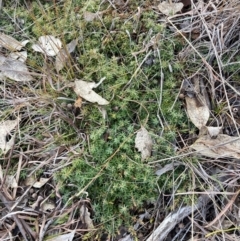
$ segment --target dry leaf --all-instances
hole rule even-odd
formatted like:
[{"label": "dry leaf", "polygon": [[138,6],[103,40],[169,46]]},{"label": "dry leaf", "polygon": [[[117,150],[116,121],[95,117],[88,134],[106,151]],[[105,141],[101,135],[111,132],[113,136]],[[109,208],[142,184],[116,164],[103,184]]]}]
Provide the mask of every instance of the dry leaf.
[{"label": "dry leaf", "polygon": [[187,96],[185,98],[186,102],[187,112],[189,117],[195,126],[200,129],[204,126],[205,126],[209,118],[210,114],[210,112],[208,107],[206,104],[198,102],[200,101],[195,97],[192,98]]},{"label": "dry leaf", "polygon": [[74,107],[77,108],[81,108],[82,106],[82,99],[83,98],[79,97],[75,100]]},{"label": "dry leaf", "polygon": [[49,178],[40,178],[39,182],[38,180],[37,182],[36,179],[32,176],[28,177],[27,177],[25,181],[25,185],[28,186],[32,186],[36,188],[40,188],[48,182]]},{"label": "dry leaf", "polygon": [[144,160],[149,157],[151,156],[151,154],[153,143],[151,138],[147,130],[143,127],[142,126],[140,131],[138,131],[138,132],[135,139],[135,148],[137,148],[139,152],[141,152],[142,159]]},{"label": "dry leaf", "polygon": [[173,15],[182,10],[183,6],[184,6],[183,3],[179,2],[181,3],[172,3],[165,1],[161,2],[158,6],[158,9],[164,14],[168,16]]},{"label": "dry leaf", "polygon": [[180,165],[180,163],[177,163],[173,162],[169,164],[167,164],[162,168],[158,169],[155,173],[157,176],[160,176],[166,173],[167,172],[171,171],[171,170],[175,169],[175,167]]},{"label": "dry leaf", "polygon": [[216,127],[208,126],[203,126],[200,130],[199,132],[199,136],[209,135],[210,137],[214,139],[214,138],[218,138],[217,137],[221,132],[222,134],[222,127]]},{"label": "dry leaf", "polygon": [[[97,84],[94,82],[87,82],[80,80],[76,80],[75,82],[75,86],[74,90],[76,94],[80,96],[86,100],[93,103],[97,103],[100,105],[106,105],[110,103],[105,99],[103,98],[91,89],[98,87],[99,83]],[[100,82],[101,84],[101,81]]]},{"label": "dry leaf", "polygon": [[0,48],[1,46],[11,51],[21,50],[21,48],[25,46],[29,41],[30,40],[26,40],[22,42],[20,42],[12,37],[3,33],[1,33],[0,36]]},{"label": "dry leaf", "polygon": [[32,186],[35,182],[35,178],[32,176],[30,176],[26,178],[24,182],[25,185],[28,186]]},{"label": "dry leaf", "polygon": [[[18,124],[20,120],[20,118],[15,119],[17,120],[11,120],[0,122],[0,148],[3,152],[5,154],[13,147],[14,143],[14,136],[11,135],[11,131],[15,129],[15,128]],[[11,138],[8,142],[6,139],[7,135],[10,135],[11,137]]]},{"label": "dry leaf", "polygon": [[73,52],[75,49],[77,45],[78,41],[78,39],[74,39],[76,40],[72,40],[68,45],[67,43],[66,49],[61,49],[57,55],[56,57],[55,66],[56,70],[59,71],[62,69],[69,58],[70,56],[69,54]]},{"label": "dry leaf", "polygon": [[[9,58],[5,58],[5,61],[1,64],[0,65],[0,70],[1,72],[4,76],[16,81],[28,81],[32,80],[32,76],[31,76],[29,71],[25,63],[21,62],[20,60],[16,60]],[[0,63],[2,62],[3,58],[1,58]]]},{"label": "dry leaf", "polygon": [[62,43],[60,39],[56,38],[55,37],[50,35],[45,35],[47,36],[43,36],[39,37],[39,39],[38,44],[36,44],[32,45],[32,47],[36,52],[40,52],[46,54],[48,56],[53,56],[57,55],[60,50],[62,47]]},{"label": "dry leaf", "polygon": [[24,63],[26,61],[27,57],[27,51],[23,51],[19,52],[13,52],[8,55],[8,59],[14,60],[18,60]]},{"label": "dry leaf", "polygon": [[90,217],[90,211],[89,213],[88,208],[83,205],[80,208],[80,220],[87,225],[87,228],[90,229],[94,228],[94,226],[91,218]]},{"label": "dry leaf", "polygon": [[4,56],[0,54],[0,66],[5,62],[7,58]]},{"label": "dry leaf", "polygon": [[240,138],[238,137],[229,136],[224,134],[220,134],[216,137],[218,138],[213,139],[208,135],[201,136],[200,138],[195,141],[195,143],[190,146],[192,148],[202,155],[213,158],[240,158]]},{"label": "dry leaf", "polygon": [[85,21],[87,22],[91,22],[96,19],[103,14],[100,12],[93,13],[91,12],[85,11],[83,15]]},{"label": "dry leaf", "polygon": [[51,211],[55,209],[56,207],[57,206],[53,203],[48,202],[44,202],[41,206],[41,208],[43,211],[47,211],[47,210]]},{"label": "dry leaf", "polygon": [[[15,175],[6,175],[6,178],[4,183],[5,187],[16,188],[18,187],[18,185],[14,176]],[[0,164],[0,177],[1,183],[2,183],[4,175],[3,174],[2,166]]]},{"label": "dry leaf", "polygon": [[62,234],[57,236],[52,237],[54,238],[47,239],[47,241],[72,241],[75,235],[75,231],[73,231],[71,232],[66,234]]},{"label": "dry leaf", "polygon": [[34,183],[33,186],[33,187],[38,188],[40,188],[48,182],[49,178],[40,178],[40,180]]},{"label": "dry leaf", "polygon": [[15,188],[19,187],[18,186],[17,182],[14,176],[15,175],[8,175],[6,176],[5,185],[6,187]]}]

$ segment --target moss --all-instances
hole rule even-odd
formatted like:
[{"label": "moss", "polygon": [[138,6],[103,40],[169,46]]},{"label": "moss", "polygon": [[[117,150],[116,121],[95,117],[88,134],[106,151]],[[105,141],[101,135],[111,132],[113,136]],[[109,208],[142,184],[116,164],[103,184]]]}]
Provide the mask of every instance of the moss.
[{"label": "moss", "polygon": [[[103,225],[103,229],[115,233],[119,225],[131,226],[134,221],[132,213],[144,206],[144,202],[152,202],[157,196],[157,182],[162,185],[167,179],[166,175],[159,181],[155,175],[153,167],[147,162],[175,155],[173,143],[176,137],[176,132],[186,127],[186,119],[181,110],[179,102],[174,104],[181,82],[179,74],[183,67],[181,63],[177,62],[175,56],[181,43],[178,39],[167,40],[164,36],[168,34],[163,24],[157,23],[158,17],[153,11],[145,10],[141,17],[141,21],[134,15],[137,8],[136,3],[131,3],[125,17],[120,13],[116,12],[109,4],[100,4],[100,1],[69,1],[59,4],[43,3],[41,7],[37,2],[33,2],[29,12],[20,9],[15,13],[26,20],[27,34],[36,39],[42,35],[51,34],[60,38],[65,44],[80,36],[79,42],[71,60],[70,67],[60,71],[65,80],[60,83],[61,87],[75,78],[98,82],[102,77],[107,77],[97,90],[100,95],[110,101],[110,105],[105,107],[108,115],[105,120],[96,104],[84,103],[81,110],[82,119],[75,122],[86,135],[89,141],[84,144],[84,152],[82,156],[75,158],[72,164],[56,173],[55,178],[61,187],[65,202],[81,190],[85,188],[93,204],[94,212],[94,221]],[[140,153],[136,151],[134,140],[136,131],[140,129],[142,124],[147,128],[154,141],[153,156],[146,161],[142,162]],[[52,127],[57,126],[57,132],[52,135],[53,139],[52,147],[58,145],[71,145],[71,140],[76,138],[75,130],[64,121],[56,119],[51,123]],[[60,93],[52,89],[50,85],[46,84],[46,92],[40,89],[35,90],[38,94],[52,101],[47,109],[41,108],[32,112],[32,116],[43,115],[49,116],[51,112],[50,108],[52,102],[59,106],[57,99],[60,95],[70,98],[77,98],[72,89],[66,88]],[[42,71],[44,64],[44,57],[40,55],[36,56],[30,48],[28,64],[37,71]],[[88,11],[93,12],[107,10],[102,17],[91,22],[84,21],[83,12]],[[55,74],[53,60],[50,59],[46,64],[53,76],[54,83],[58,80]],[[38,132],[32,134],[38,139],[43,139],[42,131],[40,127]],[[164,133],[160,135],[163,130],[159,119],[160,117],[165,126]],[[63,112],[70,118],[75,118],[72,114]],[[112,227],[112,219],[115,223],[114,231]],[[166,188],[171,189],[172,182]],[[12,8],[8,13],[13,14]],[[153,38],[155,43],[151,45]]]}]

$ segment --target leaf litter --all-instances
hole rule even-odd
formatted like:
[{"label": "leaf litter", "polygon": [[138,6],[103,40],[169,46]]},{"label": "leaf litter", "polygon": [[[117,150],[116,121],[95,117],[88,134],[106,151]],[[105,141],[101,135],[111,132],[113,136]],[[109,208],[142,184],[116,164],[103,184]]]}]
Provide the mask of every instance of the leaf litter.
[{"label": "leaf litter", "polygon": [[140,153],[141,151],[141,155],[143,161],[144,160],[150,157],[151,155],[152,150],[153,146],[153,142],[151,138],[151,137],[146,129],[142,126],[140,131],[138,131],[135,140],[135,148],[137,148]]},{"label": "leaf litter", "polygon": [[160,11],[164,14],[168,16],[175,15],[176,13],[181,11],[183,7],[184,6],[182,2],[176,3],[169,1],[171,2],[164,1],[162,2],[158,5],[159,12]]},{"label": "leaf litter", "polygon": [[75,49],[77,45],[78,41],[78,39],[75,39],[73,40],[69,43],[67,44],[66,48],[62,48],[58,53],[56,57],[55,63],[55,67],[58,72],[63,69],[63,68],[68,60],[69,60],[70,56],[70,53],[74,52]]},{"label": "leaf litter", "polygon": [[[14,143],[14,133],[12,136],[11,132],[18,126],[20,119],[20,117],[19,117],[15,120],[9,120],[0,122],[0,149],[4,152],[2,153],[6,153],[13,147]],[[9,140],[7,140],[7,135],[11,136]]]},{"label": "leaf litter", "polygon": [[11,51],[20,51],[29,41],[30,40],[25,40],[21,42],[20,42],[14,38],[10,36],[3,33],[0,33],[0,47],[3,47]]},{"label": "leaf litter", "polygon": [[[210,117],[210,110],[208,106],[204,103],[199,105],[199,101],[194,94],[193,97],[187,96],[185,99],[186,106],[186,110],[190,119],[195,126],[199,129],[199,134],[194,144],[190,145],[191,148],[195,148],[200,154],[208,156],[210,165],[214,166],[214,162],[218,162],[217,163],[218,167],[222,175],[224,175],[224,170],[230,167],[222,166],[216,159],[220,159],[224,158],[225,162],[229,161],[229,158],[235,158],[239,159],[239,144],[238,137],[224,134],[221,133],[226,129],[223,122],[218,123],[214,123]],[[219,42],[222,46],[229,47],[228,42],[223,36],[220,41],[215,41],[212,37],[217,36],[223,32],[215,32],[211,29],[206,29],[211,31],[206,31],[203,29],[207,28],[211,28],[211,24],[209,24],[211,19],[211,14],[222,14],[225,10],[223,5],[223,12],[222,10],[218,12],[218,7],[213,0],[210,2],[211,8],[210,8],[201,1],[198,2],[200,3],[193,6],[193,7],[199,15],[197,15],[198,19],[197,22],[193,15],[189,22],[188,27],[182,30],[181,30],[185,35],[187,31],[196,31],[197,28],[202,29],[203,33],[195,35],[200,36],[199,39],[202,44],[208,40],[204,39],[201,39],[201,34],[207,36],[209,32],[213,33],[209,40],[214,40],[213,42],[217,45],[217,51],[221,52],[221,45],[219,48]],[[150,240],[163,240],[167,238],[172,237],[170,233],[178,224],[180,225],[183,218],[192,215],[191,218],[196,221],[194,214],[200,215],[196,218],[199,220],[199,216],[202,217],[200,212],[194,212],[197,210],[196,207],[204,213],[208,212],[210,211],[205,209],[207,203],[211,206],[211,202],[200,200],[198,200],[196,204],[189,206],[180,208],[166,216],[163,220],[158,228],[154,229],[155,230],[150,237]],[[56,160],[59,159],[64,163],[69,160],[62,159],[62,151],[63,147],[55,147],[54,146],[50,156],[44,157],[45,153],[38,152],[40,144],[43,144],[39,140],[35,139],[30,139],[32,140],[31,144],[34,145],[33,143],[37,143],[35,150],[37,153],[34,154],[34,165],[43,161],[46,162],[46,166],[50,165],[46,160],[50,159],[55,166]],[[109,102],[97,94],[90,98],[88,95],[92,96],[91,92],[93,88],[97,88],[98,84],[85,84],[90,82],[86,82],[84,83],[87,87],[84,89],[87,91],[77,90],[76,93],[87,101],[88,97],[90,102],[95,103],[102,105],[101,103],[105,103],[109,104]],[[151,154],[151,148],[147,148],[147,147],[152,145],[150,141],[146,141],[149,136],[146,138],[141,137],[137,142],[138,143],[136,148],[141,152],[143,160],[147,156],[148,158]],[[203,170],[205,165],[200,162],[202,159],[198,155],[198,159],[194,165],[198,165],[199,169],[199,173],[201,173],[201,180],[206,180],[211,184],[211,178],[215,178],[215,175],[211,176],[208,171],[211,169],[214,170],[214,168],[208,166],[207,169]],[[169,16],[173,15],[181,10],[180,7],[176,7],[176,9],[174,9],[176,5],[171,4],[171,1],[169,1],[169,5],[165,5],[165,10],[161,5],[159,8],[160,11],[166,15]],[[232,24],[227,23],[222,25],[224,36],[236,36],[236,34],[230,34],[231,31],[235,31],[232,28]],[[224,82],[219,78],[214,69],[214,73],[207,65],[209,73],[209,80],[212,81],[211,77],[214,76],[223,86]],[[230,165],[236,166],[235,169],[228,169],[237,177],[239,166],[233,159],[227,164]],[[174,165],[167,165],[162,168],[164,170],[156,172],[161,176],[173,169]],[[68,233],[66,234],[60,234],[56,235],[61,238],[63,238],[59,240],[71,240],[74,238],[74,234],[72,235]],[[62,60],[60,56],[60,63],[58,67],[55,66],[56,70],[61,70],[68,60],[68,58],[63,57]],[[5,43],[1,45],[6,48],[11,51],[19,50],[19,42],[15,47],[14,45],[10,48],[7,47],[9,46]],[[209,232],[209,230],[206,230],[204,226],[201,226],[201,233],[205,233],[200,237],[204,240],[209,240],[204,234]],[[224,16],[219,18],[215,18],[214,28],[218,28],[217,21],[224,21]],[[96,20],[96,15],[94,14],[84,20],[90,22]],[[86,217],[82,217],[81,220],[83,222],[90,217],[89,210],[85,209],[87,211]],[[43,237],[45,228],[44,225],[41,224],[40,236]],[[47,47],[47,50],[43,51],[45,53],[49,50],[50,54],[46,54],[49,56],[56,56],[56,54],[52,55],[55,50],[52,49],[51,52]],[[220,193],[226,191],[219,187],[213,185],[212,187],[213,189],[217,188]],[[48,134],[44,133],[46,139],[51,139],[53,135],[50,133]],[[231,186],[231,181],[231,177],[227,176],[230,182],[226,183],[222,182],[221,184]],[[0,56],[0,62],[4,63],[7,57]],[[195,166],[190,166],[193,164],[189,163],[187,164],[190,170],[194,170]],[[191,54],[186,54],[187,51],[180,53],[187,58]],[[213,201],[213,195],[208,194],[213,190],[208,191],[206,196],[210,196]],[[228,8],[232,7],[234,10],[233,2],[230,2]],[[171,196],[171,199],[176,199],[174,191]],[[202,23],[198,20],[203,18],[207,23],[206,25],[204,21]],[[40,187],[35,187],[38,189],[44,188],[48,183],[44,183],[47,184]],[[221,209],[214,203],[215,210]],[[224,99],[218,102],[223,104],[226,100]],[[58,190],[56,190],[56,196],[59,196]],[[228,215],[226,210],[224,210],[224,215]],[[14,219],[17,224],[18,224],[19,219]],[[201,13],[207,9],[206,13],[203,14]],[[81,108],[81,102],[77,103]],[[202,225],[202,221],[196,225]],[[77,210],[76,206],[74,206],[73,209]],[[74,216],[74,212],[71,212],[71,215]],[[227,31],[225,27],[228,27],[229,31]],[[198,37],[194,39],[198,42]],[[145,148],[147,151],[143,154]],[[208,149],[208,152],[205,152],[205,149]],[[176,241],[177,240],[178,236],[175,236]],[[19,79],[15,81],[21,81],[23,78],[20,80]],[[206,8],[201,7],[200,4],[205,7]],[[213,8],[215,12],[211,12]],[[215,52],[211,50],[209,53]],[[215,159],[214,161],[213,163],[211,159]],[[164,194],[164,190],[160,191]],[[176,21],[181,21],[180,18]],[[209,123],[210,126],[205,126]],[[52,158],[53,155],[57,158]],[[155,228],[157,223],[154,223]],[[63,50],[61,47],[59,51]],[[6,206],[7,208],[8,203],[7,201]],[[223,230],[220,232],[224,234]],[[206,14],[207,18],[204,19]],[[179,34],[180,30],[176,33]],[[214,93],[211,94],[215,97]],[[41,158],[37,157],[38,154]],[[13,79],[17,79],[15,76]],[[74,89],[77,89],[76,85]],[[33,155],[31,152],[29,155]],[[236,182],[235,185],[239,185]],[[206,220],[204,217],[202,220]],[[141,135],[144,136],[143,132]],[[195,11],[190,11],[193,13]],[[95,94],[97,92],[92,92]],[[85,98],[82,96],[84,94]],[[203,100],[205,98],[202,96]],[[50,114],[55,114],[55,112]],[[197,172],[193,174],[196,175]],[[234,192],[237,194],[239,192]],[[32,217],[34,215],[31,213]],[[185,21],[184,18],[182,21]],[[141,128],[141,131],[144,132]],[[161,211],[161,208],[158,209]],[[88,222],[91,223],[91,220]],[[191,223],[194,225],[194,222]],[[81,89],[81,85],[79,88]],[[67,123],[71,123],[70,121]],[[129,237],[130,239],[133,237]],[[222,126],[218,127],[215,126]],[[70,236],[63,236],[68,235]],[[227,15],[230,16],[230,14]],[[60,153],[60,155],[57,154]],[[201,205],[198,204],[201,203]],[[181,229],[184,230],[184,228]],[[24,231],[23,234],[24,237]]]},{"label": "leaf litter", "polygon": [[75,85],[74,89],[75,93],[84,99],[92,103],[96,103],[99,105],[108,105],[109,103],[108,101],[99,95],[94,91],[91,89],[96,88],[103,82],[104,78],[100,80],[99,83],[92,82],[88,82],[81,80],[75,80]]},{"label": "leaf litter", "polygon": [[38,42],[38,43],[32,45],[32,49],[37,52],[40,52],[45,54],[48,56],[56,56],[59,52],[62,47],[62,43],[61,40],[51,35],[47,35],[39,37]]},{"label": "leaf litter", "polygon": [[1,56],[1,60],[0,69],[1,73],[3,76],[13,80],[18,81],[24,82],[27,81],[31,81],[32,79],[31,73],[29,72],[28,68],[24,62],[22,61],[26,58],[24,57],[20,57],[20,59],[14,59],[13,60],[12,55],[11,55],[8,57]]}]

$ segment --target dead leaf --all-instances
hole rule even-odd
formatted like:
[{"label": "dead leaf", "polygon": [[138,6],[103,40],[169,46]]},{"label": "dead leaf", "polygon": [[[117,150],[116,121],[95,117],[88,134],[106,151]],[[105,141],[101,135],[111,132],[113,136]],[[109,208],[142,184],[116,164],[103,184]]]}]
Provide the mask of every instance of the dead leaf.
[{"label": "dead leaf", "polygon": [[8,187],[13,188],[17,188],[18,186],[17,182],[14,176],[15,175],[8,175],[6,176],[5,185]]},{"label": "dead leaf", "polygon": [[48,182],[49,178],[40,178],[39,182],[38,180],[37,182],[36,179],[32,176],[28,177],[27,177],[25,181],[25,185],[28,186],[32,186],[36,188],[40,188]]},{"label": "dead leaf", "polygon": [[75,49],[77,45],[78,41],[78,39],[74,39],[76,40],[72,40],[68,45],[67,43],[66,49],[61,49],[59,52],[56,57],[55,66],[56,70],[59,71],[62,69],[69,58],[70,57],[70,53],[72,53]]},{"label": "dead leaf", "polygon": [[45,54],[48,56],[56,56],[62,47],[62,43],[60,39],[53,37],[55,36],[49,35],[45,35],[47,36],[43,36],[39,37],[38,44],[33,44],[32,47],[36,52],[40,52]]},{"label": "dead leaf", "polygon": [[4,56],[0,54],[0,66],[5,62],[7,58]]},{"label": "dead leaf", "polygon": [[10,36],[3,33],[1,33],[0,36],[0,48],[1,46],[11,51],[17,51],[21,50],[21,48],[25,46],[29,41],[30,40],[26,40],[22,42],[20,42],[14,38]]},{"label": "dead leaf", "polygon": [[187,112],[189,117],[195,126],[199,129],[200,129],[204,126],[205,126],[209,118],[210,114],[210,112],[208,107],[202,100],[202,103],[200,103],[198,99],[195,97],[190,97],[186,96],[185,99],[186,100]]},{"label": "dead leaf", "polygon": [[76,94],[80,96],[86,100],[93,103],[97,103],[100,105],[108,105],[109,103],[107,100],[103,98],[91,89],[98,87],[99,85],[102,81],[101,81],[97,84],[94,82],[86,82],[82,80],[76,80],[75,82],[75,86],[74,90]]},{"label": "dead leaf", "polygon": [[85,224],[86,224],[88,229],[93,229],[94,227],[92,220],[90,217],[90,211],[89,213],[88,208],[83,205],[80,208],[80,220]]},{"label": "dead leaf", "polygon": [[47,241],[72,241],[75,235],[75,230],[69,233],[65,234],[63,234],[59,235],[52,238],[48,238]]},{"label": "dead leaf", "polygon": [[229,136],[224,134],[220,134],[216,137],[218,138],[213,139],[208,135],[201,136],[200,138],[195,141],[195,143],[190,146],[192,148],[202,155],[213,158],[240,158],[240,138],[238,137]]},{"label": "dead leaf", "polygon": [[40,178],[40,180],[34,183],[33,186],[33,187],[38,188],[40,188],[48,182],[49,178]]},{"label": "dead leaf", "polygon": [[83,98],[79,97],[75,100],[74,107],[77,108],[81,108],[82,106],[82,99]]},{"label": "dead leaf", "polygon": [[92,12],[85,11],[83,14],[84,20],[87,22],[91,22],[100,17],[102,14],[101,12],[92,13]]},{"label": "dead leaf", "polygon": [[137,134],[135,140],[135,148],[137,148],[139,152],[141,152],[142,159],[144,160],[151,156],[151,154],[153,143],[151,138],[147,130],[143,127],[141,127],[141,130],[137,132]]},{"label": "dead leaf", "polygon": [[222,133],[222,127],[220,126],[221,127],[217,126],[203,126],[200,131],[199,134],[199,136],[206,135],[208,134],[210,137],[214,139],[218,137],[217,136],[221,133]]},{"label": "dead leaf", "polygon": [[55,209],[56,207],[57,206],[53,203],[48,202],[44,202],[41,206],[41,208],[43,211],[47,211],[47,210],[51,211]]},{"label": "dead leaf", "polygon": [[172,3],[165,1],[161,2],[158,6],[158,9],[164,14],[168,16],[174,15],[178,12],[182,10],[183,6],[184,6],[183,3],[179,2],[181,3]]},{"label": "dead leaf", "polygon": [[[0,66],[0,70],[2,74],[4,76],[16,81],[28,81],[32,80],[32,76],[31,76],[29,71],[25,63],[22,62],[22,61],[9,58],[5,58],[5,60]],[[1,58],[0,62],[2,62],[3,58]]]},{"label": "dead leaf", "polygon": [[175,167],[180,165],[180,163],[177,163],[173,162],[169,164],[167,164],[162,168],[158,169],[155,173],[157,176],[161,176],[167,172],[172,171],[174,168],[175,170]]},{"label": "dead leaf", "polygon": [[27,57],[27,51],[23,51],[19,52],[12,52],[8,55],[8,59],[17,60],[18,60],[24,63],[26,61]]},{"label": "dead leaf", "polygon": [[[14,143],[14,134],[12,137],[11,132],[11,131],[15,129],[15,128],[18,124],[20,120],[20,118],[15,119],[17,120],[11,120],[0,122],[0,150],[1,148],[4,154],[5,154],[13,147]],[[8,142],[6,139],[7,135],[10,135],[11,137],[11,138]]]},{"label": "dead leaf", "polygon": [[[6,180],[5,178],[4,186],[8,188],[8,187],[13,188],[17,188],[18,186],[17,182],[14,176],[15,175],[6,175]],[[4,176],[3,173],[2,166],[0,164],[0,178],[2,184]]]},{"label": "dead leaf", "polygon": [[32,176],[30,176],[26,178],[24,182],[25,185],[28,186],[32,186],[35,182],[35,178]]}]

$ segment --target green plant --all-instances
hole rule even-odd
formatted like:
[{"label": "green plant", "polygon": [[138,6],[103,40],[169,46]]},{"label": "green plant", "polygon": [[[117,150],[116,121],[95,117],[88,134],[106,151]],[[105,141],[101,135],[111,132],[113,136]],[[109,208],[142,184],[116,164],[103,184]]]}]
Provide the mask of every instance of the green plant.
[{"label": "green plant", "polygon": [[[168,33],[164,25],[156,23],[158,17],[155,12],[145,9],[140,23],[136,16],[130,16],[136,10],[134,2],[130,4],[128,15],[123,17],[107,3],[103,4],[99,1],[68,1],[60,4],[40,3],[33,2],[28,12],[23,8],[13,9],[9,7],[7,13],[11,15],[15,14],[26,21],[27,30],[26,35],[30,38],[36,40],[43,35],[52,34],[60,38],[65,44],[74,39],[79,38],[79,42],[67,68],[60,71],[62,77],[60,82],[54,70],[54,63],[50,60],[46,61],[43,56],[34,54],[30,48],[28,65],[38,72],[48,70],[52,75],[53,84],[59,83],[61,88],[76,78],[96,82],[105,77],[104,82],[98,87],[97,92],[110,101],[110,105],[105,107],[107,114],[105,119],[96,104],[84,103],[81,109],[82,118],[76,120],[75,125],[87,136],[88,141],[83,144],[84,150],[81,156],[74,156],[72,164],[55,173],[55,179],[58,184],[65,203],[83,189],[87,193],[93,205],[95,223],[104,225],[102,229],[112,234],[116,233],[119,226],[124,225],[130,227],[134,222],[134,212],[142,208],[146,202],[154,202],[157,196],[157,186],[165,183],[169,178],[165,176],[158,180],[155,175],[154,168],[147,162],[175,155],[173,143],[176,137],[176,132],[186,128],[186,118],[181,109],[179,103],[175,102],[178,92],[177,88],[181,85],[180,71],[183,67],[182,63],[176,62],[175,53],[181,46],[180,40],[164,38]],[[79,138],[74,127],[69,125],[64,116],[70,119],[74,119],[73,113],[62,108],[63,117],[56,114],[55,107],[61,108],[58,97],[63,96],[72,99],[77,97],[72,89],[67,87],[60,91],[54,90],[48,82],[43,88],[38,86],[31,92],[26,86],[26,91],[31,95],[36,94],[44,105],[33,103],[28,107],[29,119],[35,124],[24,128],[23,133],[31,133],[36,141],[46,138],[51,139],[44,148],[47,153],[59,146],[69,146],[77,144]],[[154,141],[153,156],[144,162],[135,148],[134,140],[136,132],[142,125],[146,127]],[[92,21],[85,21],[84,16],[85,11],[95,12],[104,11],[102,15]],[[34,150],[35,144],[27,144],[23,138],[24,150],[30,147]],[[45,156],[40,153],[36,153],[39,160]],[[40,116],[44,117],[42,121],[38,121]],[[166,188],[171,189],[171,182]],[[70,152],[67,157],[72,157]]]}]

